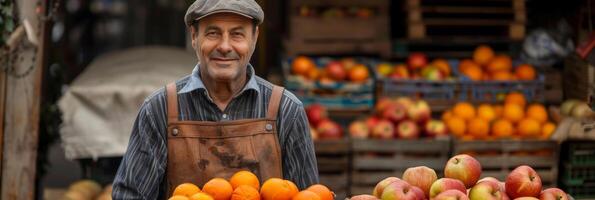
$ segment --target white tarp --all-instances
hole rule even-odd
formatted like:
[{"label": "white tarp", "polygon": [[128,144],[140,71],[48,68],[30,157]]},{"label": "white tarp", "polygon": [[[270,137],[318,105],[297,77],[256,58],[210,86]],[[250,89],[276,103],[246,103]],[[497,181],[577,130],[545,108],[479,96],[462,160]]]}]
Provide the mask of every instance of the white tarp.
[{"label": "white tarp", "polygon": [[138,114],[138,110],[144,99],[153,92],[166,84],[191,73],[197,62],[196,56],[191,52],[180,49],[168,47],[141,47],[122,51],[110,53],[97,58],[73,82],[58,103],[63,115],[63,124],[60,131],[63,145],[67,159],[108,157],[109,156],[122,156],[125,152],[129,139],[134,120]]}]

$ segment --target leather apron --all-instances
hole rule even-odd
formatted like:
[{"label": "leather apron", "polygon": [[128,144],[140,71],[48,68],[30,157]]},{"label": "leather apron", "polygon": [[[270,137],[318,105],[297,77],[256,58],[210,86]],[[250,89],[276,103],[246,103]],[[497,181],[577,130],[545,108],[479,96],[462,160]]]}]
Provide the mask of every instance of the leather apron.
[{"label": "leather apron", "polygon": [[276,127],[276,120],[284,88],[277,86],[273,86],[272,94],[269,101],[266,118],[215,122],[209,121],[178,121],[179,116],[177,91],[175,83],[171,83],[166,86],[167,98],[167,144],[168,150],[167,177],[168,197],[172,194],[175,187],[182,183],[189,182],[201,187],[209,180],[216,177],[228,179],[236,172],[242,170],[249,170],[258,176],[259,180],[263,181],[273,177],[282,178],[282,167],[281,154]]}]

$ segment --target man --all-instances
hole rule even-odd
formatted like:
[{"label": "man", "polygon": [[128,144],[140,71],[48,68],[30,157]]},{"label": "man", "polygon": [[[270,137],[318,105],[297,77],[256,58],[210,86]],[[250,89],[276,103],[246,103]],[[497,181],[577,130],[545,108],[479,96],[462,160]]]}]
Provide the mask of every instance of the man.
[{"label": "man", "polygon": [[294,182],[302,189],[318,182],[318,172],[307,120],[302,104],[293,94],[256,76],[253,67],[248,63],[254,51],[259,32],[258,25],[264,20],[264,15],[259,5],[253,0],[197,0],[189,7],[185,16],[186,25],[191,33],[192,43],[199,61],[191,75],[181,79],[157,91],[146,99],[140,110],[133,128],[127,152],[124,156],[113,184],[113,199],[166,199],[177,185],[186,182],[192,182],[200,187],[207,181],[215,177],[229,178],[232,174],[240,170],[250,170],[258,176],[261,181],[274,177],[288,179]]}]

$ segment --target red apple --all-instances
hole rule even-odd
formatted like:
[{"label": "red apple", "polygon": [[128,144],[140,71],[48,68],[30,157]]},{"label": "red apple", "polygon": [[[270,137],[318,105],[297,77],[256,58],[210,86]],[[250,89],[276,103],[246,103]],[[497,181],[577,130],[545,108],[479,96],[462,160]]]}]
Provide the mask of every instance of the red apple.
[{"label": "red apple", "polygon": [[423,200],[427,199],[426,195],[424,193],[424,191],[423,191],[418,187],[412,185],[411,187],[411,191],[416,194],[417,198],[417,199],[422,200]]},{"label": "red apple", "polygon": [[370,129],[371,129],[377,125],[379,121],[379,118],[374,116],[371,116],[366,119],[366,124],[369,128]]},{"label": "red apple", "polygon": [[499,187],[498,183],[491,181],[484,181],[478,183],[472,187],[469,193],[469,198],[472,200],[501,200],[502,198],[502,191],[500,191],[500,187]]},{"label": "red apple", "polygon": [[539,196],[539,199],[542,200],[567,200],[569,199],[566,193],[560,189],[558,188],[551,188],[543,190]]},{"label": "red apple", "polygon": [[402,181],[395,181],[386,186],[383,191],[381,197],[382,200],[423,200],[423,197],[421,197],[417,196],[417,193],[413,190],[411,185],[406,182]]},{"label": "red apple", "polygon": [[412,106],[408,108],[408,118],[414,121],[420,123],[424,122],[430,119],[431,115],[431,111],[429,106],[426,101],[420,100],[415,102]]},{"label": "red apple", "polygon": [[392,104],[385,108],[383,112],[382,111],[382,116],[387,119],[388,119],[394,123],[398,123],[399,121],[404,120],[407,116],[407,109],[402,105],[398,103],[394,102]]},{"label": "red apple", "polygon": [[540,200],[538,198],[532,197],[520,197],[518,198],[513,199],[515,200]]},{"label": "red apple", "polygon": [[411,98],[405,97],[400,97],[393,101],[395,101],[395,102],[400,104],[407,108],[408,109],[414,105],[415,101],[414,102]]},{"label": "red apple", "polygon": [[373,191],[373,195],[379,198],[380,198],[383,192],[384,188],[390,184],[390,183],[398,181],[404,181],[396,177],[388,177],[379,182],[375,187]]},{"label": "red apple", "polygon": [[406,65],[402,64],[401,64],[394,66],[393,72],[389,75],[391,79],[406,79],[410,77],[410,74],[408,70]]},{"label": "red apple", "polygon": [[510,172],[506,179],[505,185],[507,195],[511,198],[514,199],[521,197],[535,197],[539,196],[542,188],[542,184],[540,176],[536,173],[534,169],[526,165],[522,165]]},{"label": "red apple", "polygon": [[384,110],[393,104],[393,100],[391,98],[385,97],[381,97],[383,98],[378,99],[375,106],[375,112],[379,114],[381,116],[384,111]]},{"label": "red apple", "polygon": [[423,192],[425,198],[429,198],[428,193],[429,195],[430,188],[432,184],[433,183],[437,180],[437,176],[436,172],[432,169],[425,166],[419,166],[417,167],[407,168],[403,174],[402,179],[412,185],[420,188]]},{"label": "red apple", "polygon": [[448,131],[444,122],[440,120],[431,120],[427,122],[425,126],[425,130],[428,136],[433,137],[444,136],[448,135]]},{"label": "red apple", "polygon": [[326,65],[325,70],[326,73],[331,79],[339,81],[344,80],[346,79],[347,75],[347,71],[341,62],[333,61],[331,62],[330,62]]},{"label": "red apple", "polygon": [[396,133],[396,137],[403,139],[415,139],[419,137],[420,132],[418,127],[416,123],[410,120],[404,120],[397,125],[395,135]]},{"label": "red apple", "polygon": [[466,154],[459,154],[450,158],[445,167],[444,172],[446,178],[453,178],[462,181],[467,188],[470,188],[477,183],[481,175],[482,169],[480,163],[474,158]]},{"label": "red apple", "polygon": [[320,122],[328,117],[328,113],[325,107],[320,104],[313,104],[305,108],[308,119],[311,125],[317,127]]},{"label": "red apple", "polygon": [[328,119],[323,119],[319,124],[317,128],[317,130],[321,139],[338,139],[342,138],[343,135],[341,127],[337,123],[332,121]]},{"label": "red apple", "polygon": [[377,125],[372,128],[372,137],[376,138],[385,139],[389,139],[393,138],[393,136],[395,128],[393,124],[393,123],[388,120],[384,119],[381,119],[378,123]]},{"label": "red apple", "polygon": [[371,195],[363,194],[361,195],[359,195],[353,196],[349,199],[351,200],[380,200],[376,197]]},{"label": "red apple", "polygon": [[368,137],[370,133],[370,129],[369,128],[364,121],[355,121],[350,124],[348,129],[349,133],[352,138],[366,138]]},{"label": "red apple", "polygon": [[504,182],[500,181],[497,179],[493,177],[484,177],[478,181],[478,183],[484,181],[489,181],[497,183],[499,187],[499,190],[502,192],[503,200],[506,199],[508,199],[508,196],[506,194],[505,186]]},{"label": "red apple", "polygon": [[422,68],[426,66],[428,62],[428,60],[425,54],[417,52],[414,52],[409,55],[407,62],[408,65],[410,70],[414,70]]},{"label": "red apple", "polygon": [[430,188],[430,192],[429,193],[430,199],[434,198],[435,197],[439,194],[445,191],[453,189],[461,192],[466,194],[466,189],[464,184],[460,180],[449,178],[440,178],[434,182]]},{"label": "red apple", "polygon": [[431,200],[469,200],[469,197],[467,197],[466,193],[464,193],[458,190],[448,190],[439,194]]}]

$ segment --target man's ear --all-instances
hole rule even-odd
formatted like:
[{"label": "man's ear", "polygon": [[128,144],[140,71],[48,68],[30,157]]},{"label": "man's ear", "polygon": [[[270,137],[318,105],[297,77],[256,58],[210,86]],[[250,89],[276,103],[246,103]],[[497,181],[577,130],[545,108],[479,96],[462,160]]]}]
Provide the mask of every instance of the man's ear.
[{"label": "man's ear", "polygon": [[196,45],[198,33],[195,28],[194,26],[190,26],[189,28],[191,33],[190,35],[191,39],[191,44],[194,49],[198,48],[197,47]]},{"label": "man's ear", "polygon": [[254,43],[255,45],[258,39],[259,33],[259,27],[258,26],[254,27],[257,29],[254,31]]}]

